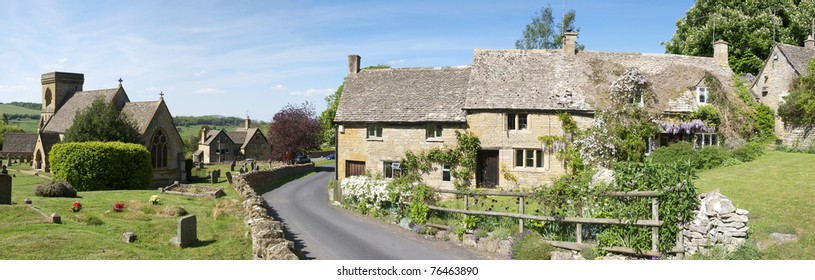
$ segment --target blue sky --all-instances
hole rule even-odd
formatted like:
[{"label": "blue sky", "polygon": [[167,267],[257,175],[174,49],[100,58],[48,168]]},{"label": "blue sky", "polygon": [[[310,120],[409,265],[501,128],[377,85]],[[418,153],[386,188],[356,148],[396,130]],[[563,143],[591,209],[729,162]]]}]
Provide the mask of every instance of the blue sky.
[{"label": "blue sky", "polygon": [[[473,48],[502,49],[513,48],[524,27],[542,6],[551,5],[558,19],[562,13],[563,0],[546,1],[3,1],[0,12],[0,102],[22,101],[41,102],[40,74],[56,71],[85,73],[85,90],[117,87],[120,76],[131,101],[157,100],[161,90],[173,115],[215,115],[244,116],[247,110],[252,118],[269,121],[278,110],[289,103],[312,102],[318,114],[325,108],[324,98],[341,84],[347,72],[347,54],[361,54],[363,66],[389,63],[392,67],[421,67],[471,65]],[[652,1],[642,0],[604,1],[566,0],[566,9],[576,9],[579,40],[589,50],[664,53],[661,42],[669,40],[675,29],[675,23],[694,3],[690,0]]]}]

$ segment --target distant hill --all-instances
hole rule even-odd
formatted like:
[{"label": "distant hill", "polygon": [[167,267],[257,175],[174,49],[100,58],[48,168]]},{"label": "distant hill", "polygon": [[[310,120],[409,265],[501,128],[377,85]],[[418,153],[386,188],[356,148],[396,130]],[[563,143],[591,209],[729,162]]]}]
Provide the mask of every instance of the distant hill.
[{"label": "distant hill", "polygon": [[1,113],[5,113],[8,115],[36,115],[38,118],[41,112],[41,109],[36,109],[38,110],[13,105],[9,104],[0,104],[0,115]]},{"label": "distant hill", "polygon": [[42,105],[41,103],[23,102],[11,102],[5,104],[26,108],[32,109],[38,111],[38,112],[42,110]]}]

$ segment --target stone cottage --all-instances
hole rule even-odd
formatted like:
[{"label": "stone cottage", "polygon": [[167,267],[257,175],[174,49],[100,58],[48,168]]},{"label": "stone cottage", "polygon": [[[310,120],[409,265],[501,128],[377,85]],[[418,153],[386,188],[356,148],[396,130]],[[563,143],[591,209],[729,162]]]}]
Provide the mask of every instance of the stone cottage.
[{"label": "stone cottage", "polygon": [[[811,34],[805,41],[803,47],[779,43],[775,44],[762,69],[756,77],[751,86],[751,90],[756,99],[770,107],[776,113],[779,106],[792,89],[793,85],[799,78],[808,74],[807,68],[811,59],[815,58],[815,40]],[[815,138],[815,133],[811,133],[812,126],[802,127],[786,126],[780,117],[776,117],[775,134],[784,144],[791,145],[797,143],[804,145],[810,145]]]},{"label": "stone cottage", "polygon": [[158,186],[168,185],[174,181],[186,181],[182,140],[174,125],[172,117],[162,95],[158,101],[135,102],[130,101],[122,85],[120,78],[118,87],[98,90],[83,91],[84,75],[79,73],[51,72],[42,75],[42,110],[33,157],[32,168],[39,170],[49,171],[48,156],[52,146],[62,141],[65,131],[73,125],[75,115],[80,111],[90,106],[95,99],[101,97],[106,102],[112,103],[114,107],[123,112],[136,122],[137,128],[141,134],[143,143],[150,153],[153,166],[153,180],[151,185]]},{"label": "stone cottage", "polygon": [[[470,131],[480,139],[482,148],[477,157],[475,185],[479,187],[530,187],[551,182],[566,171],[554,153],[546,152],[538,137],[547,135],[558,136],[564,134],[557,113],[569,112],[582,128],[592,125],[595,110],[608,102],[609,87],[627,68],[637,68],[645,75],[652,88],[654,100],[632,100],[632,105],[649,106],[666,116],[691,113],[697,107],[708,104],[706,77],[711,77],[722,86],[723,94],[732,94],[732,72],[727,65],[727,42],[716,41],[714,58],[661,54],[623,53],[575,50],[576,32],[564,35],[564,48],[557,50],[475,50],[472,65],[456,67],[384,69],[367,69],[360,71],[360,56],[349,55],[349,71],[334,122],[337,126],[337,179],[367,173],[381,173],[386,179],[398,175],[399,160],[406,150],[418,151],[455,144],[454,130]],[[651,146],[655,147],[685,138],[701,146],[719,144],[715,133],[681,134],[667,131],[650,139]],[[429,186],[451,188],[449,166],[441,164],[423,179]],[[505,178],[504,172],[514,175],[518,182],[517,186]]]},{"label": "stone cottage", "polygon": [[261,160],[269,160],[271,153],[271,148],[266,137],[259,128],[252,128],[249,116],[247,116],[243,127],[230,132],[222,129],[216,130],[202,129],[198,150],[194,153],[193,160],[197,162],[211,163],[229,161],[250,159]]}]

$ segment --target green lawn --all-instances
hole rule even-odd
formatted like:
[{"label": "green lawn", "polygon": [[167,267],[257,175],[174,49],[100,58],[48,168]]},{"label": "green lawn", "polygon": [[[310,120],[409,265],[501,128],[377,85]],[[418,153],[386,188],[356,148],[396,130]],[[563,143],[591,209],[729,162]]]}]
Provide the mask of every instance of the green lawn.
[{"label": "green lawn", "polygon": [[[78,198],[46,198],[34,196],[33,191],[35,186],[46,179],[36,176],[26,175],[12,168],[9,173],[17,176],[13,179],[12,200],[15,205],[0,205],[0,249],[0,259],[251,259],[251,238],[243,221],[242,202],[233,188],[229,187],[224,175],[215,186],[224,187],[227,196],[219,198],[202,198],[165,194],[152,190],[108,191],[80,192]],[[171,214],[174,207],[181,207],[197,217],[198,237],[201,241],[197,246],[181,249],[169,243],[170,238],[176,235],[178,217]],[[62,216],[62,224],[56,224],[37,222],[43,217],[23,204],[24,198],[32,198],[35,206],[47,214],[55,212]],[[122,241],[122,234],[129,231],[136,232],[138,241],[129,244]],[[74,201],[80,201],[84,207],[80,212],[74,213],[67,211]],[[116,202],[126,203],[125,212],[110,211]],[[152,205],[147,199],[156,194],[161,198],[161,205]],[[88,221],[96,219],[103,221],[101,225],[90,225]],[[210,166],[206,169],[219,168],[228,172],[228,166]],[[201,185],[213,186],[211,184],[195,183]]]},{"label": "green lawn", "polygon": [[[737,207],[750,211],[750,239],[756,241],[768,259],[815,259],[815,186],[815,173],[812,168],[815,164],[815,155],[769,151],[766,155],[754,161],[734,166],[720,168],[700,173],[696,185],[703,193],[719,187],[723,195],[729,197]],[[781,245],[776,245],[770,236],[773,232],[798,234],[799,240]]]},{"label": "green lawn", "polygon": [[0,114],[4,113],[9,114],[27,114],[40,115],[40,111],[22,107],[6,104],[0,104]]}]

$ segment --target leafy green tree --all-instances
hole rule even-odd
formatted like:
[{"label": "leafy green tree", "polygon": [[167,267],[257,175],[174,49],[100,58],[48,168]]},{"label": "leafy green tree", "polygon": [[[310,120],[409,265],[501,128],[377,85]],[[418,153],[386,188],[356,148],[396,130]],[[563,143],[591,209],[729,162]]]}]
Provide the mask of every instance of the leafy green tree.
[{"label": "leafy green tree", "polygon": [[815,1],[805,1],[776,0],[768,1],[698,0],[687,12],[685,16],[676,22],[677,28],[671,40],[663,43],[667,53],[700,56],[713,56],[712,42],[722,39],[729,42],[729,65],[736,73],[758,73],[775,42],[780,42],[799,46],[811,31],[812,18],[815,13]]},{"label": "leafy green tree", "polygon": [[3,124],[9,124],[9,118],[7,114],[6,113],[2,113],[2,120]]},{"label": "leafy green tree", "polygon": [[118,110],[111,103],[105,102],[101,97],[94,100],[92,104],[87,108],[80,110],[76,115],[72,126],[66,130],[64,142],[80,142],[95,141],[110,142],[117,141],[127,143],[131,143],[142,144],[142,140],[141,135],[137,128],[136,123],[125,114]]},{"label": "leafy green tree", "polygon": [[778,107],[778,114],[785,123],[796,125],[810,124],[815,122],[815,60],[810,60],[808,68],[809,74],[800,78],[800,80],[788,96],[784,97],[784,102]]},{"label": "leafy green tree", "polygon": [[[563,44],[562,39],[563,33],[568,31],[579,32],[579,29],[575,25],[576,14],[574,10],[570,10],[564,14],[562,22],[555,26],[551,6],[543,7],[532,19],[532,22],[526,25],[522,34],[522,39],[516,40],[515,45],[517,49],[554,49],[561,48]],[[577,48],[582,50],[586,47],[578,43]]]}]

